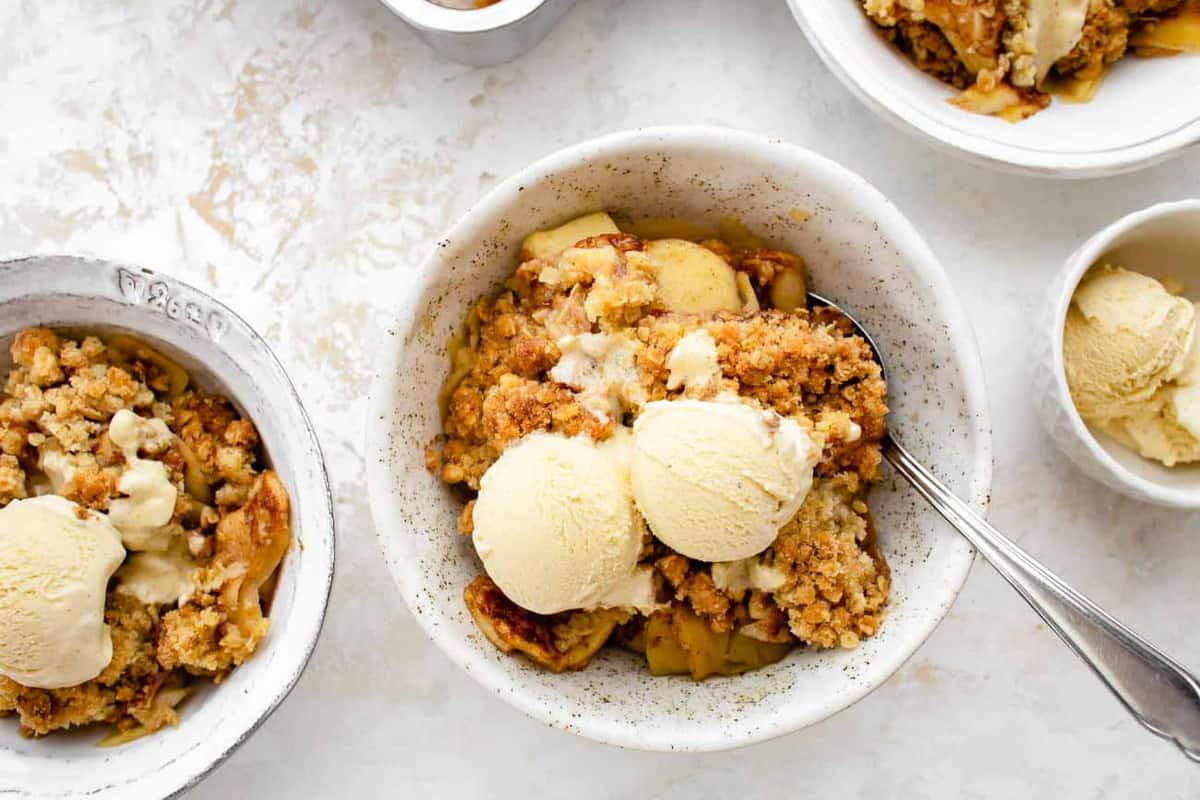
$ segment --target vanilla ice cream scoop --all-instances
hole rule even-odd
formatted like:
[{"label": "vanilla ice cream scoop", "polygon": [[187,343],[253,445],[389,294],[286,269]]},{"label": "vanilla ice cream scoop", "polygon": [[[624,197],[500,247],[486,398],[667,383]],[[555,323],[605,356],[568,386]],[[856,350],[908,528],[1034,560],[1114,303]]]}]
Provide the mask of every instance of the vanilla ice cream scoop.
[{"label": "vanilla ice cream scoop", "polygon": [[796,421],[737,402],[686,400],[649,402],[633,425],[632,484],[636,503],[655,536],[677,552],[694,559],[715,562],[735,561],[760,553],[773,542],[780,528],[796,513],[812,485],[813,470],[821,449]]},{"label": "vanilla ice cream scoop", "polygon": [[60,496],[48,495],[12,502],[0,510],[0,673],[25,686],[46,689],[74,686],[95,678],[112,661],[112,637],[103,617],[108,582],[126,556],[119,533],[104,515],[82,510],[76,504]]},{"label": "vanilla ice cream scoop", "polygon": [[1194,306],[1188,300],[1170,294],[1157,280],[1128,270],[1106,266],[1091,272],[1077,289],[1067,315],[1063,338],[1064,365],[1071,396],[1081,416],[1088,422],[1101,423],[1133,413],[1165,383],[1182,373],[1191,344],[1196,323]]},{"label": "vanilla ice cream scoop", "polygon": [[482,477],[473,516],[473,542],[489,576],[512,602],[539,615],[597,606],[632,578],[641,548],[643,528],[632,503],[620,441],[598,445],[586,437],[567,438],[560,435],[536,433],[509,447]]},{"label": "vanilla ice cream scoop", "polygon": [[1125,416],[1104,423],[1100,426],[1112,436],[1144,457],[1159,461],[1169,467],[1182,463],[1193,463],[1200,460],[1200,341],[1194,341],[1182,371],[1174,380],[1167,383],[1149,400],[1133,409]]},{"label": "vanilla ice cream scoop", "polygon": [[1022,37],[1031,54],[1035,71],[1034,86],[1041,87],[1056,62],[1070,53],[1082,38],[1089,7],[1089,0],[1023,0],[1021,4],[1026,24]]}]

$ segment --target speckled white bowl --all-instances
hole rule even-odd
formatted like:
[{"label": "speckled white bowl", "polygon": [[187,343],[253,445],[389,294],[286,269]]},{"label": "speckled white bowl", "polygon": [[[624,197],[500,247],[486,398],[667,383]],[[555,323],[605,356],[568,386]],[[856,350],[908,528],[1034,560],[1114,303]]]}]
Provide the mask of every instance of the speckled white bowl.
[{"label": "speckled white bowl", "polygon": [[0,263],[0,370],[11,366],[8,348],[17,330],[36,325],[91,331],[118,331],[134,334],[186,366],[200,385],[227,395],[258,427],[268,459],[291,494],[294,542],[285,559],[271,610],[271,630],[258,652],[219,686],[208,685],[183,707],[181,724],[119,748],[101,749],[95,745],[105,731],[96,728],[32,740],[19,737],[15,718],[0,719],[0,796],[23,798],[120,798],[173,796],[198,782],[240,746],[285,698],[302,674],[321,630],[334,572],[334,524],[330,494],[319,443],[293,386],[264,341],[228,308],[183,283],[145,269],[80,258],[53,256]]},{"label": "speckled white bowl", "polygon": [[372,507],[385,557],[415,617],[450,658],[491,691],[526,713],[559,728],[605,742],[642,749],[696,751],[732,748],[803,728],[845,708],[881,684],[916,650],[948,611],[968,573],[973,551],[907,488],[886,480],[872,495],[881,539],[893,571],[893,601],[881,633],[853,651],[796,652],[774,666],[743,676],[694,683],[683,677],[652,678],[637,657],[609,647],[584,671],[556,676],[496,650],[477,630],[463,606],[462,590],[481,570],[468,541],[454,530],[461,501],[424,468],[423,449],[440,430],[436,392],[447,371],[446,343],[476,297],[494,292],[513,269],[522,235],[601,208],[633,217],[668,216],[712,224],[733,214],[774,245],[799,252],[807,259],[814,288],[855,310],[877,335],[889,361],[894,426],[905,443],[978,510],[986,509],[991,470],[990,434],[984,384],[972,331],[937,260],[903,216],[877,190],[843,168],[802,148],[730,130],[698,127],[669,127],[619,133],[574,146],[532,165],[496,188],[441,240],[399,308],[390,347],[373,391],[368,440],[368,468]]},{"label": "speckled white bowl", "polygon": [[792,11],[811,44],[833,73],[865,103],[887,121],[928,142],[980,164],[1009,171],[1059,178],[1099,177],[1146,167],[1200,143],[1200,57],[1184,56],[1168,59],[1128,58],[1113,66],[1092,102],[1076,104],[1055,100],[1049,108],[1015,125],[998,118],[968,113],[947,103],[955,90],[916,69],[897,48],[887,43],[861,10],[861,0],[789,0]]},{"label": "speckled white bowl", "polygon": [[1033,348],[1032,379],[1039,415],[1055,443],[1085,474],[1117,491],[1146,502],[1184,509],[1200,509],[1200,465],[1180,465],[1170,468],[1144,458],[1082,421],[1071,399],[1064,370],[1062,342],[1065,320],[1076,286],[1092,265],[1108,262],[1161,279],[1170,279],[1183,282],[1183,294],[1194,302],[1200,301],[1200,198],[1161,204],[1125,216],[1090,238],[1070,258],[1048,290]]}]

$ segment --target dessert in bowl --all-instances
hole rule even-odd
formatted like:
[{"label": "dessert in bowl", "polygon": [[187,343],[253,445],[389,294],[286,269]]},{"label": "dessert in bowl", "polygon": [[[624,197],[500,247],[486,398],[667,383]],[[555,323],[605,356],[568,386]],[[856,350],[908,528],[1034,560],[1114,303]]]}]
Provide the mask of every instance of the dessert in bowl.
[{"label": "dessert in bowl", "polygon": [[126,334],[69,336],[42,326],[18,331],[9,349],[12,360],[0,398],[0,565],[6,580],[0,599],[0,713],[16,712],[22,733],[34,737],[96,723],[114,726],[101,745],[114,747],[179,723],[178,707],[194,690],[198,676],[220,682],[255,653],[271,625],[267,613],[281,563],[292,542],[290,499],[276,472],[260,467],[257,428],[237,412],[227,398],[196,387],[187,371],[157,350]]},{"label": "dessert in bowl", "polygon": [[1127,56],[1158,57],[1200,52],[1200,5],[1190,0],[1031,0],[864,0],[863,11],[920,70],[961,91],[949,102],[968,112],[992,115],[1017,123],[1047,107],[1055,93],[1068,102],[1087,102],[1094,97],[1109,67]]},{"label": "dessert in bowl", "polygon": [[[646,391],[645,404],[633,415],[612,405],[607,425],[629,427],[634,455],[627,482],[620,469],[604,472],[595,444],[613,438],[587,432],[613,394],[584,397],[588,360],[564,363],[556,340],[549,364],[499,368],[495,381],[476,371],[472,359],[537,357],[529,341],[510,350],[486,344],[482,326],[460,379],[483,382],[436,399],[449,371],[445,352],[475,308],[491,309],[520,299],[522,279],[554,305],[554,259],[521,273],[525,235],[608,209],[616,231],[597,232],[596,247],[563,246],[569,257],[621,263],[615,274],[652,276],[639,255],[686,241],[719,273],[740,257],[705,237],[721,228],[753,231],[792,268],[802,263],[813,286],[861,311],[881,333],[894,383],[887,400],[900,423],[962,495],[982,507],[991,470],[987,420],[973,339],[933,257],[895,209],[858,178],[806,151],[746,134],[707,128],[665,128],[619,134],[579,145],[535,165],[502,185],[447,235],[400,312],[396,339],[373,392],[369,471],[373,510],[385,555],[414,614],[443,650],[487,687],[540,720],[603,741],[650,749],[710,750],[736,746],[809,725],[859,699],[897,669],[946,613],[968,570],[972,552],[919,506],[914,495],[885,479],[867,498],[878,536],[879,561],[865,532],[841,540],[875,571],[877,619],[863,605],[842,629],[783,637],[743,659],[729,642],[763,610],[761,635],[780,621],[772,609],[707,608],[698,593],[718,583],[713,563],[726,565],[722,581],[778,578],[761,554],[779,529],[742,524],[724,501],[740,498],[692,475],[663,474],[664,451],[711,449],[727,457],[732,440],[747,451],[738,468],[796,465],[796,452],[805,451],[817,485],[833,451],[870,459],[872,433],[831,412],[818,447],[819,410],[745,402],[750,382],[723,373],[736,353],[764,352],[737,338],[790,328],[797,344],[821,329],[830,341],[842,335],[793,307],[747,313],[743,302],[771,302],[768,280],[739,295],[737,269],[726,273],[729,310],[664,311],[662,282],[648,279],[656,313],[627,317],[609,333],[640,329],[660,363],[646,383],[626,381],[620,392]],[[654,626],[692,630],[697,619],[721,638],[722,658],[699,665],[674,646],[652,655],[646,634],[656,608],[624,638],[605,620],[570,641],[613,641],[576,665],[553,640],[540,639],[552,661],[538,667],[539,653],[498,629],[488,603],[506,601],[544,617],[581,608],[629,614],[647,594],[608,595],[613,574],[650,567],[654,606],[666,602],[673,617]],[[595,555],[620,567],[595,569],[593,592],[554,575],[552,592],[521,575],[520,567],[581,572],[544,541],[527,560],[511,544],[529,545],[519,525],[532,473],[548,475],[540,486],[575,483],[587,508],[625,532],[630,518],[649,520],[642,537],[616,536],[623,544]],[[746,534],[734,548],[727,535],[693,536],[676,524],[691,513],[676,495],[689,497]],[[803,469],[774,489],[776,520],[795,517],[789,503],[811,496]],[[488,403],[476,416],[495,433],[511,422],[512,441],[457,435],[455,425],[473,417],[454,404]],[[715,352],[724,387],[686,386]],[[487,597],[463,595],[487,571],[500,591]],[[458,529],[474,531],[482,518],[489,527],[482,550]],[[681,432],[725,430],[703,443]],[[550,458],[558,458],[561,473],[539,473]],[[672,354],[682,389],[669,388]],[[742,396],[722,408],[721,387]],[[602,476],[584,486],[572,470]],[[595,336],[600,316],[575,335]],[[663,234],[663,218],[687,221]],[[521,419],[559,419],[527,429]],[[697,684],[678,674],[717,675]],[[780,399],[798,390],[780,381]],[[637,452],[650,454],[639,476]],[[643,558],[646,542],[663,551]],[[646,660],[661,677],[646,678]]]},{"label": "dessert in bowl", "polygon": [[0,410],[0,567],[8,579],[0,597],[5,629],[0,639],[0,785],[18,787],[30,797],[170,795],[199,780],[239,746],[285,697],[299,677],[319,634],[332,576],[332,513],[320,451],[296,394],[266,345],[234,313],[192,288],[150,271],[78,258],[45,256],[0,264],[1,368],[6,378]]},{"label": "dessert in bowl", "polygon": [[792,11],[811,44],[833,73],[873,110],[897,126],[976,163],[1025,174],[1069,178],[1098,177],[1145,167],[1181,152],[1200,141],[1200,57],[1193,52],[1167,58],[1122,57],[1129,53],[1194,49],[1200,23],[1194,4],[1122,2],[1045,2],[1046,16],[1053,24],[1029,31],[1030,10],[1043,0],[945,2],[937,1],[789,0]]},{"label": "dessert in bowl", "polygon": [[1158,205],[1124,216],[1089,239],[1073,254],[1047,292],[1032,364],[1040,417],[1060,449],[1089,476],[1129,496],[1151,503],[1181,508],[1200,508],[1200,409],[1197,405],[1200,350],[1197,346],[1197,257],[1200,253],[1200,200],[1186,200]]},{"label": "dessert in bowl", "polygon": [[583,668],[609,640],[645,655],[652,673],[734,674],[774,663],[795,646],[852,648],[876,632],[884,616],[890,578],[868,514],[868,488],[878,479],[887,390],[869,345],[834,314],[806,309],[804,260],[741,233],[738,244],[693,231],[668,238],[640,237],[601,211],[525,237],[517,269],[499,294],[473,306],[453,342],[442,437],[426,451],[431,469],[469,498],[458,523],[487,570],[465,589],[465,603],[481,629],[503,652],[518,651],[552,672]]}]

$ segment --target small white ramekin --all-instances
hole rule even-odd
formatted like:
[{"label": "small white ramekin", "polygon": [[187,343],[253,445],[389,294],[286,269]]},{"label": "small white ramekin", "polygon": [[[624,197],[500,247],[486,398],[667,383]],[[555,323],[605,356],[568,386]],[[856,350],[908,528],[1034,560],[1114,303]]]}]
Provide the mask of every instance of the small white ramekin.
[{"label": "small white ramekin", "polygon": [[380,0],[391,10],[409,24],[428,45],[450,60],[473,66],[490,66],[508,61],[531,49],[543,39],[565,12],[574,5],[575,0],[503,0],[483,8],[468,10],[447,8],[427,0]]},{"label": "small white ramekin", "polygon": [[1161,279],[1181,281],[1185,296],[1194,301],[1200,300],[1200,198],[1182,201],[1160,204],[1125,216],[1090,238],[1072,255],[1048,290],[1033,347],[1032,380],[1037,407],[1045,428],[1059,447],[1085,474],[1115,490],[1136,499],[1160,505],[1186,509],[1200,509],[1200,466],[1182,465],[1170,468],[1145,458],[1084,423],[1070,397],[1063,363],[1063,332],[1066,315],[1078,283],[1090,268],[1104,261]]},{"label": "small white ramekin", "polygon": [[1114,65],[1091,102],[1074,104],[1055,99],[1050,107],[1015,125],[998,118],[966,112],[946,102],[956,91],[918,70],[864,15],[861,0],[788,0],[792,10],[808,40],[828,67],[847,87],[885,120],[925,141],[981,165],[1009,171],[1054,178],[1098,177],[1143,168],[1172,156],[1200,143],[1200,56],[1146,59],[1130,57]]},{"label": "small white ramekin", "polygon": [[463,605],[462,590],[481,570],[469,541],[455,530],[462,500],[425,468],[424,448],[441,430],[436,393],[447,372],[446,343],[478,296],[494,293],[514,269],[523,235],[602,208],[627,218],[673,217],[712,227],[732,216],[773,244],[804,256],[814,288],[852,310],[877,338],[888,362],[891,420],[899,437],[982,514],[989,500],[991,445],[985,388],[973,332],[935,256],[899,210],[864,180],[825,158],[796,146],[729,129],[683,126],[628,131],[585,142],[551,155],[501,183],[441,238],[408,293],[400,302],[370,403],[367,467],[372,511],[385,557],[416,620],[455,663],[501,699],[549,725],[607,743],[648,750],[711,751],[741,746],[809,726],[847,707],[878,687],[910,657],[947,613],[968,574],[974,551],[909,488],[888,479],[872,496],[872,509],[892,571],[892,596],[882,630],[853,650],[798,650],[782,661],[746,675],[695,682],[679,677],[651,677],[638,659],[616,648],[606,648],[585,671],[553,675],[498,650],[481,634]]},{"label": "small white ramekin", "polygon": [[218,686],[208,684],[182,708],[180,724],[120,747],[105,750],[95,746],[102,734],[94,729],[56,734],[40,739],[22,739],[15,718],[0,719],[0,796],[28,799],[170,797],[199,782],[249,737],[288,695],[306,666],[321,631],[334,571],[334,519],[328,482],[318,440],[295,389],[265,342],[230,309],[188,285],[142,268],[74,257],[52,256],[0,262],[0,371],[12,365],[7,349],[17,331],[35,325],[86,331],[121,332],[134,335],[182,364],[202,387],[225,394],[258,427],[267,459],[290,493],[294,542],[286,556],[271,607],[271,630],[257,652]]}]

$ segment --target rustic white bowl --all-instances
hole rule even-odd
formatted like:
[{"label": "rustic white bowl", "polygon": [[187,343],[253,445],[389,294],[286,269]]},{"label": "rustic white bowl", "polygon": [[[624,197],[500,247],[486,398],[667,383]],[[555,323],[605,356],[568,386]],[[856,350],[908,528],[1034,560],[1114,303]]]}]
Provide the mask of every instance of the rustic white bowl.
[{"label": "rustic white bowl", "polygon": [[1083,422],[1071,399],[1064,371],[1062,343],[1065,320],[1076,286],[1094,264],[1111,263],[1161,279],[1170,279],[1183,282],[1183,294],[1194,302],[1200,301],[1200,198],[1158,205],[1127,215],[1090,238],[1071,256],[1047,292],[1040,324],[1036,329],[1032,378],[1039,414],[1047,430],[1060,448],[1085,474],[1130,497],[1165,506],[1189,509],[1200,509],[1200,465],[1179,465],[1171,469],[1143,457]]},{"label": "rustic white bowl", "polygon": [[1200,142],[1200,56],[1158,59],[1126,58],[1113,67],[1091,103],[1075,104],[1059,101],[1032,117],[1015,125],[997,118],[968,113],[947,103],[955,90],[918,71],[898,49],[886,42],[861,10],[861,0],[789,0],[790,6],[808,40],[833,73],[866,104],[891,123],[927,141],[983,165],[1016,172],[1062,178],[1100,177],[1149,166]]},{"label": "rustic white bowl", "polygon": [[423,449],[440,430],[436,392],[447,371],[446,343],[476,297],[494,292],[513,269],[522,235],[601,208],[635,217],[669,216],[712,224],[732,214],[777,246],[797,251],[807,259],[815,288],[853,309],[878,337],[889,361],[894,425],[901,439],[980,512],[986,508],[991,470],[990,434],[983,378],[972,331],[935,257],[899,211],[866,182],[830,161],[801,148],[735,131],[700,127],[667,127],[618,133],[577,145],[538,162],[498,186],[441,239],[407,297],[401,301],[388,352],[373,390],[367,447],[372,509],[385,557],[416,619],[451,659],[499,697],[552,726],[601,741],[643,749],[702,751],[736,747],[802,728],[845,708],[881,684],[917,649],[947,612],[966,578],[973,551],[907,488],[886,482],[872,495],[881,539],[893,570],[893,601],[881,633],[853,651],[796,652],[774,666],[746,675],[696,683],[678,677],[652,678],[638,658],[611,647],[582,672],[554,675],[502,654],[480,634],[463,607],[462,590],[481,570],[468,541],[454,530],[461,501],[424,468]]},{"label": "rustic white bowl", "polygon": [[93,729],[30,740],[19,736],[15,718],[0,719],[0,795],[24,798],[116,798],[172,796],[202,779],[242,744],[285,698],[303,671],[319,636],[332,581],[334,562],[334,523],[329,489],[319,444],[294,388],[264,341],[228,308],[191,287],[148,270],[87,259],[55,256],[0,262],[0,370],[11,366],[8,348],[16,331],[35,325],[90,331],[119,331],[134,334],[186,366],[201,386],[226,394],[258,427],[268,459],[291,494],[295,542],[286,556],[271,610],[271,631],[256,654],[218,686],[208,685],[183,707],[181,724],[112,750],[95,746],[105,731]]}]

